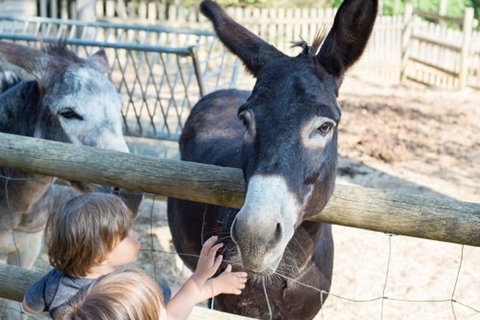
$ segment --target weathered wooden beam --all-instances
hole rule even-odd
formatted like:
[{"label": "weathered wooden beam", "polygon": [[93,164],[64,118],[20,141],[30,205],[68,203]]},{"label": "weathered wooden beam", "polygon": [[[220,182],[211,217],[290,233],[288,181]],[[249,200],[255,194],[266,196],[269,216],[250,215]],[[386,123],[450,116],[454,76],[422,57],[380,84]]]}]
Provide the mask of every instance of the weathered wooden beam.
[{"label": "weathered wooden beam", "polygon": [[45,273],[43,272],[30,270],[15,266],[0,263],[0,297],[6,299],[18,301],[22,301],[25,293],[29,286],[41,278]]},{"label": "weathered wooden beam", "polygon": [[62,179],[122,187],[135,191],[145,192],[184,199],[235,207],[240,207],[243,202],[243,178],[240,170],[152,157],[82,146],[6,134],[0,134],[0,166],[7,167],[27,172],[58,177]]},{"label": "weathered wooden beam", "polygon": [[[115,186],[143,192],[237,208],[242,205],[244,197],[244,183],[241,170],[202,164],[157,158],[55,142],[0,133],[0,166],[8,167],[38,174],[51,175],[67,180],[75,180]],[[323,211],[309,218],[313,221],[320,221],[383,232],[476,246],[480,246],[480,204],[456,201],[448,198],[436,198],[411,195],[337,184],[332,199]]]},{"label": "weathered wooden beam", "polygon": [[[29,286],[42,277],[45,274],[42,272],[30,270],[16,266],[0,263],[0,297],[21,302],[25,293]],[[236,320],[251,319],[244,317],[199,307],[195,307],[188,319],[195,320],[211,319],[228,320]]]}]

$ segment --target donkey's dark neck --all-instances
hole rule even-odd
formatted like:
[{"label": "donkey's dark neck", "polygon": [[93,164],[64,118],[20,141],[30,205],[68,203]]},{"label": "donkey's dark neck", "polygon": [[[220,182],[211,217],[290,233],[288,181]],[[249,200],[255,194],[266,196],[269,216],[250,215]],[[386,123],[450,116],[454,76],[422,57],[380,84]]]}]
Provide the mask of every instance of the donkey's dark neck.
[{"label": "donkey's dark neck", "polygon": [[40,108],[39,104],[40,98],[38,83],[35,81],[30,81],[26,82],[22,81],[0,93],[0,98],[2,101],[2,105],[0,105],[0,130],[1,132],[33,137],[35,130],[35,125],[38,120],[37,116],[41,113],[36,109]]},{"label": "donkey's dark neck", "polygon": [[[294,271],[296,270],[301,273],[305,266],[312,261],[312,256],[314,252],[322,231],[322,223],[308,221],[304,221],[296,230],[292,239],[287,247],[286,253],[283,258],[282,264],[290,265],[295,262],[295,268],[284,268],[288,271]],[[282,274],[284,276],[294,278],[298,276],[298,274]],[[284,269],[282,266],[279,266],[280,269]],[[291,261],[292,257],[296,258],[292,261]]]}]

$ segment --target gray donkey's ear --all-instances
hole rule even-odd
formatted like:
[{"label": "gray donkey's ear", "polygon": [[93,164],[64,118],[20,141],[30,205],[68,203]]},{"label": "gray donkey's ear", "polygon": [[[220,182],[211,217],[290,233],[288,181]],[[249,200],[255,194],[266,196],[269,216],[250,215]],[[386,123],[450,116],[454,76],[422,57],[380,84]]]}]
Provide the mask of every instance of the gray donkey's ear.
[{"label": "gray donkey's ear", "polygon": [[106,74],[109,72],[109,63],[104,49],[102,49],[97,52],[91,56],[86,59],[86,62],[91,66],[100,71],[101,73]]},{"label": "gray donkey's ear", "polygon": [[47,67],[51,59],[49,55],[38,50],[25,46],[9,42],[0,41],[0,66],[6,70],[12,70],[18,73],[23,78],[27,79],[32,77],[39,81],[45,77],[47,71]]}]

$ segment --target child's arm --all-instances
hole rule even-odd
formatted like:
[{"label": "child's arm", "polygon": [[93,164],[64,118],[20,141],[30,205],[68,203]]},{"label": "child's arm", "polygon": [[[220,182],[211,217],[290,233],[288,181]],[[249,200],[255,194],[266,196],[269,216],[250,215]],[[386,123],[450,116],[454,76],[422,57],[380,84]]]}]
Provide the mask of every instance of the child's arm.
[{"label": "child's arm", "polygon": [[53,271],[50,271],[39,280],[30,286],[27,290],[24,296],[22,303],[22,307],[24,311],[31,314],[35,314],[44,313],[46,309],[45,294],[45,289]]},{"label": "child's arm", "polygon": [[[221,294],[229,294],[240,295],[243,288],[244,290],[247,280],[247,273],[243,272],[231,272],[232,268],[229,264],[226,269],[218,276],[207,280],[202,288],[197,301],[196,302],[198,303]],[[180,287],[171,287],[171,292],[172,298],[179,291]]]},{"label": "child's arm", "polygon": [[31,309],[33,308],[30,308],[25,300],[25,297],[22,302],[22,309],[26,312],[30,314],[35,314],[42,313],[42,311]]},{"label": "child's arm", "polygon": [[222,261],[222,255],[215,257],[217,252],[223,245],[222,243],[214,245],[218,238],[217,236],[213,236],[206,241],[203,246],[200,255],[196,270],[192,275],[166,305],[167,313],[179,320],[186,319],[195,305],[204,286],[207,280],[213,276],[219,267]]}]

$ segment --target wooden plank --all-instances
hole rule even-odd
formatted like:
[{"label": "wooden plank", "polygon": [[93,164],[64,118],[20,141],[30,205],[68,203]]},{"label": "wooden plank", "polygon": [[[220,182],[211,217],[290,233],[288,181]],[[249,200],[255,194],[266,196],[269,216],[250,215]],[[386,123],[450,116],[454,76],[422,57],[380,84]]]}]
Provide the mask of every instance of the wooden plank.
[{"label": "wooden plank", "polygon": [[472,36],[474,15],[474,8],[466,8],[465,13],[463,25],[463,34],[461,54],[460,67],[459,80],[459,84],[458,89],[462,90],[466,87],[467,83],[468,71],[468,61],[470,57],[471,40]]},{"label": "wooden plank", "polygon": [[[195,201],[238,208],[242,205],[244,198],[244,184],[242,171],[238,169],[144,156],[44,140],[1,133],[0,138],[0,165],[38,174],[56,176],[66,180],[75,180],[127,188],[127,189]],[[336,224],[383,232],[476,246],[480,246],[480,204],[456,201],[448,198],[423,197],[409,194],[402,194],[337,184],[332,199],[323,211],[308,219],[314,221],[324,221]]]},{"label": "wooden plank", "polygon": [[[16,266],[0,263],[0,298],[18,301],[22,301],[25,293],[29,286],[41,278],[44,274],[44,272],[30,270]],[[208,320],[212,319],[225,320],[232,320],[253,319],[209,309],[203,307],[195,306],[191,314],[188,318],[190,320]]]},{"label": "wooden plank", "polygon": [[456,18],[443,15],[435,13],[424,11],[419,10],[415,10],[414,13],[419,16],[428,19],[432,20],[438,23],[439,22],[450,22],[458,25],[461,26],[463,25],[463,19],[461,18]]},{"label": "wooden plank", "polygon": [[458,77],[458,72],[453,71],[445,69],[434,64],[426,61],[424,60],[418,59],[414,57],[410,57],[410,60],[420,64],[426,67],[428,67],[437,71],[448,75],[452,77]]},{"label": "wooden plank", "polygon": [[6,299],[18,301],[22,301],[25,293],[29,286],[41,278],[44,274],[44,272],[30,270],[15,266],[0,263],[0,297]]},{"label": "wooden plank", "polygon": [[449,50],[460,53],[462,49],[458,46],[450,44],[433,37],[424,35],[413,35],[412,34],[411,39],[420,41],[421,42],[425,44],[430,44],[440,46]]}]

